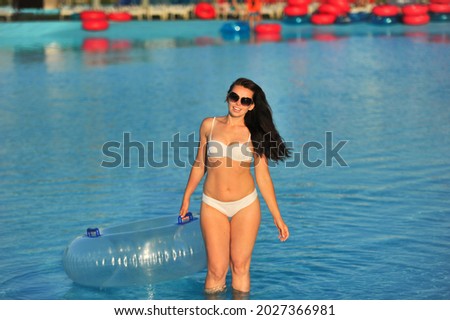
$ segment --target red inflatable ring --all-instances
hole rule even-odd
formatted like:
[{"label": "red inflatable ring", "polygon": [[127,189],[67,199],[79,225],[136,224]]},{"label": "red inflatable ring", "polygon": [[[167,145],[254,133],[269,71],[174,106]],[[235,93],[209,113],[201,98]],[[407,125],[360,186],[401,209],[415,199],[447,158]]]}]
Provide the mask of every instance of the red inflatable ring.
[{"label": "red inflatable ring", "polygon": [[213,19],[216,17],[216,13],[214,7],[210,4],[205,2],[201,2],[196,5],[194,12],[196,16],[200,19]]},{"label": "red inflatable ring", "polygon": [[87,31],[103,31],[109,28],[109,24],[107,20],[84,20],[86,21],[82,21],[82,28]]},{"label": "red inflatable ring", "polygon": [[279,34],[281,31],[281,25],[276,23],[260,23],[262,24],[258,24],[255,28],[255,32],[258,34]]},{"label": "red inflatable ring", "polygon": [[426,24],[430,22],[430,16],[427,14],[423,14],[425,15],[405,15],[403,18],[403,23],[409,25],[421,25]]},{"label": "red inflatable ring", "polygon": [[107,16],[105,12],[97,10],[85,10],[80,13],[80,18],[82,21],[93,20],[106,20],[107,18]]},{"label": "red inflatable ring", "polygon": [[318,8],[318,12],[322,14],[329,14],[337,16],[341,14],[342,10],[338,7],[334,5],[327,3],[323,3],[325,4],[321,4]]},{"label": "red inflatable ring", "polygon": [[446,4],[450,4],[450,0],[430,0],[430,3],[435,3]]},{"label": "red inflatable ring", "polygon": [[450,4],[445,4],[431,3],[429,6],[429,11],[435,13],[450,13]]},{"label": "red inflatable ring", "polygon": [[311,16],[311,23],[319,25],[327,25],[332,24],[336,21],[337,17],[335,15],[329,14],[320,13],[316,13]]},{"label": "red inflatable ring", "polygon": [[402,13],[405,15],[412,16],[419,16],[424,15],[428,13],[428,6],[424,5],[423,5],[407,4],[409,5],[405,5],[402,9]]},{"label": "red inflatable ring", "polygon": [[383,17],[388,17],[395,16],[399,14],[399,7],[392,5],[380,5],[373,8],[372,13],[378,16]]},{"label": "red inflatable ring", "polygon": [[120,22],[124,22],[132,20],[132,17],[130,13],[126,12],[112,12],[108,15],[108,19],[112,21]]},{"label": "red inflatable ring", "polygon": [[287,3],[288,6],[309,6],[312,0],[288,0]]},{"label": "red inflatable ring", "polygon": [[303,16],[308,14],[308,7],[304,5],[300,6],[293,6],[289,5],[285,7],[284,11],[283,11],[286,16],[291,17]]},{"label": "red inflatable ring", "polygon": [[348,0],[327,0],[327,3],[335,6],[341,9],[341,12],[347,13],[350,12],[351,8],[350,4],[349,4]]}]

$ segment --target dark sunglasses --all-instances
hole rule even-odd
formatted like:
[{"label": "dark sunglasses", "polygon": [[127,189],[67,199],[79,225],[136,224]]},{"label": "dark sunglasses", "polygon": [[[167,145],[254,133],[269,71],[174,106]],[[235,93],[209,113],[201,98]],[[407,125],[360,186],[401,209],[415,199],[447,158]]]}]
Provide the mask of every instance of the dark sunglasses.
[{"label": "dark sunglasses", "polygon": [[234,92],[230,92],[227,96],[227,99],[230,101],[235,103],[240,100],[240,104],[247,107],[252,105],[253,103],[253,102],[252,98],[244,97],[240,98],[239,95]]}]

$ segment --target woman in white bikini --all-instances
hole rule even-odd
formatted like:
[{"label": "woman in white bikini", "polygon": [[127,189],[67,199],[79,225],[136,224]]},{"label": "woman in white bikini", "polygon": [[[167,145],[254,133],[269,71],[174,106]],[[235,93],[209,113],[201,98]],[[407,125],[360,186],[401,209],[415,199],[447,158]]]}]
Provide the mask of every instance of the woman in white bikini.
[{"label": "woman in white bikini", "polygon": [[230,266],[232,274],[232,287],[235,292],[246,293],[250,292],[250,262],[260,223],[260,204],[253,177],[250,170],[252,160],[257,186],[273,217],[281,241],[286,241],[289,236],[289,231],[280,214],[272,181],[269,171],[268,159],[277,162],[288,157],[290,153],[274,125],[270,106],[262,89],[250,79],[238,78],[229,88],[226,100],[228,104],[228,114],[224,116],[204,119],[200,128],[200,141],[198,153],[190,174],[184,194],[179,214],[183,216],[188,212],[191,196],[206,173],[206,178],[204,183],[200,217],[201,226],[207,254],[207,274],[205,282],[205,290],[207,294],[222,292],[226,289],[226,276]]}]

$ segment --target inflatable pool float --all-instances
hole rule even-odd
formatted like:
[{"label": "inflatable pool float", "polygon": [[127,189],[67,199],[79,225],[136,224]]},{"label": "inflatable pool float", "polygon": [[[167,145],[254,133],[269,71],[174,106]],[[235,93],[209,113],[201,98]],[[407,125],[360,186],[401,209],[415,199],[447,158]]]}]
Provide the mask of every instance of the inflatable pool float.
[{"label": "inflatable pool float", "polygon": [[430,3],[429,6],[429,11],[435,13],[446,13],[446,14],[450,13],[450,3],[445,4],[443,3]]},{"label": "inflatable pool float", "polygon": [[248,22],[242,21],[237,21],[233,22],[228,22],[223,24],[220,30],[221,33],[231,33],[233,34],[238,33],[236,34],[249,33],[250,31],[250,27]]},{"label": "inflatable pool float", "polygon": [[428,6],[426,5],[406,4],[408,5],[405,5],[401,8],[402,12],[402,22],[407,25],[421,25],[426,24],[430,22],[430,17],[428,14]]},{"label": "inflatable pool float", "polygon": [[104,11],[96,10],[85,10],[80,13],[80,18],[82,22],[82,29],[86,30],[87,31],[103,31],[108,29],[109,25],[106,14]]},{"label": "inflatable pool float", "polygon": [[351,6],[348,0],[328,0],[325,2],[336,7],[340,9],[340,13],[338,14],[343,15],[348,14],[351,10]]},{"label": "inflatable pool float", "polygon": [[82,21],[82,28],[87,31],[104,31],[108,29],[109,28],[109,24],[107,20],[84,20],[86,21]]},{"label": "inflatable pool float", "polygon": [[289,5],[289,4],[284,8],[283,13],[283,22],[289,24],[300,24],[304,23],[309,22],[308,15],[308,5]]},{"label": "inflatable pool float", "polygon": [[91,287],[101,288],[146,285],[180,278],[203,270],[206,266],[206,255],[199,220],[190,213],[183,219],[179,218],[177,223],[175,216],[167,216],[129,223],[101,230],[97,228],[88,228],[85,234],[74,239],[66,248],[63,255],[63,263],[64,269],[69,278],[78,284]]},{"label": "inflatable pool float", "polygon": [[372,13],[371,22],[374,24],[383,25],[387,25],[394,24],[399,22],[400,7],[394,5],[390,5],[386,4],[384,5],[380,5],[376,6],[372,9]]},{"label": "inflatable pool float", "polygon": [[287,6],[309,6],[311,4],[312,0],[288,0],[287,2]]},{"label": "inflatable pool float", "polygon": [[246,40],[250,38],[251,30],[248,22],[242,21],[234,21],[230,22],[224,23],[220,29],[220,33],[222,38],[226,41],[235,41]]},{"label": "inflatable pool float", "polygon": [[402,14],[406,16],[417,16],[424,15],[428,13],[428,6],[426,5],[406,4],[408,5],[404,5],[401,9]]},{"label": "inflatable pool float", "polygon": [[256,37],[256,41],[259,42],[277,42],[282,40],[281,32],[282,30],[281,24],[277,23],[260,23],[255,26],[254,30]]},{"label": "inflatable pool float", "polygon": [[400,12],[400,7],[393,5],[389,5],[385,4],[387,5],[379,5],[374,7],[372,11],[372,13],[378,16],[383,17],[388,17],[397,16]]},{"label": "inflatable pool float", "polygon": [[96,10],[85,10],[80,13],[80,19],[84,21],[89,20],[105,20],[107,19],[107,15],[104,11]]},{"label": "inflatable pool float", "polygon": [[215,19],[216,15],[215,7],[211,4],[206,2],[200,2],[195,6],[194,11],[195,16],[200,19],[207,20]]},{"label": "inflatable pool float", "polygon": [[280,33],[282,29],[281,25],[277,23],[261,23],[255,26],[255,33],[259,35],[265,35],[269,34],[271,35],[276,34],[280,34]]},{"label": "inflatable pool float", "polygon": [[428,24],[430,21],[430,16],[427,14],[423,14],[425,15],[407,15],[403,16],[403,23],[407,25],[421,25]]},{"label": "inflatable pool float", "polygon": [[284,8],[283,13],[284,15],[288,17],[306,16],[308,13],[308,8],[306,5],[302,6],[294,6],[288,5]]},{"label": "inflatable pool float", "polygon": [[318,8],[316,13],[327,14],[338,16],[346,13],[342,8],[332,4],[328,3],[322,3]]},{"label": "inflatable pool float", "polygon": [[450,13],[447,14],[443,13],[438,13],[430,12],[430,17],[431,21],[436,22],[450,22]]},{"label": "inflatable pool float", "polygon": [[122,12],[118,11],[119,12],[112,12],[108,14],[108,18],[110,21],[119,22],[127,22],[132,20],[132,17],[130,13],[126,12]]},{"label": "inflatable pool float", "polygon": [[450,0],[432,0],[428,7],[429,7],[429,13],[431,20],[431,21],[438,22],[450,22]]},{"label": "inflatable pool float", "polygon": [[327,25],[334,24],[337,18],[337,16],[330,14],[318,13],[314,13],[311,17],[311,23],[317,25]]},{"label": "inflatable pool float", "polygon": [[283,23],[292,25],[296,25],[308,23],[310,22],[310,19],[308,15],[303,15],[305,16],[284,16],[282,20]]},{"label": "inflatable pool float", "polygon": [[350,18],[351,22],[366,22],[370,20],[371,14],[370,12],[360,11],[356,11],[358,12],[352,12],[348,13],[348,17]]}]

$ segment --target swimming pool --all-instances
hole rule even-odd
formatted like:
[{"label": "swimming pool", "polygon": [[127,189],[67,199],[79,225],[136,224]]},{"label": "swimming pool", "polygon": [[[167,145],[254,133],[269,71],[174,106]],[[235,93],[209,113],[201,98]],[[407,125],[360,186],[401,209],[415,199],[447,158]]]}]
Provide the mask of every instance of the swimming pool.
[{"label": "swimming pool", "polygon": [[[450,299],[450,171],[450,113],[448,107],[450,99],[450,26],[442,22],[416,27],[361,24],[323,27],[283,25],[283,41],[275,42],[244,38],[223,38],[218,31],[223,21],[154,21],[112,25],[107,32],[92,34],[83,32],[77,22],[2,23],[0,30],[0,90],[2,98],[0,113],[0,299],[202,299],[203,272],[172,282],[134,288],[98,290],[74,285],[64,273],[61,260],[64,247],[89,226],[105,227],[165,214],[177,214],[189,169],[175,164],[173,153],[165,154],[161,146],[178,134],[183,141],[196,132],[203,117],[223,114],[225,92],[231,82],[240,75],[252,78],[265,89],[281,134],[293,147],[297,157],[272,169],[280,207],[291,230],[291,237],[287,243],[280,244],[268,210],[263,206],[263,220],[253,257],[251,299]],[[108,141],[122,141],[126,132],[134,141],[155,143],[154,160],[168,163],[157,168],[147,164],[139,168],[137,151],[133,150],[129,167],[103,168],[102,145]],[[200,187],[193,198],[193,212],[198,211],[201,193]],[[345,144],[333,158],[332,149],[341,142]],[[306,159],[303,152],[313,142],[312,147]],[[188,151],[182,149],[182,156],[187,163]]]}]

